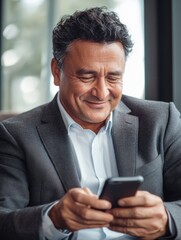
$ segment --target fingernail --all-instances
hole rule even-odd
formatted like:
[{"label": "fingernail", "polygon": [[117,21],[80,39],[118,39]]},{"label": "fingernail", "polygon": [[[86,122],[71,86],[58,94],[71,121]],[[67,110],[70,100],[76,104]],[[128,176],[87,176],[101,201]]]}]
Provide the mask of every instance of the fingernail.
[{"label": "fingernail", "polygon": [[124,206],[125,204],[126,203],[122,200],[119,200],[118,203],[120,206]]}]

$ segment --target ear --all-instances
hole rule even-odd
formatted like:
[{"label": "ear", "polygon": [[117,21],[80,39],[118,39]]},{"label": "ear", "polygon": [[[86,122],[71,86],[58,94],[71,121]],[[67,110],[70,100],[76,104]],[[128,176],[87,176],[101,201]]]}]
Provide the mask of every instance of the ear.
[{"label": "ear", "polygon": [[57,86],[61,85],[60,84],[60,69],[58,65],[57,60],[54,58],[52,58],[51,63],[51,71],[54,78],[54,84]]}]

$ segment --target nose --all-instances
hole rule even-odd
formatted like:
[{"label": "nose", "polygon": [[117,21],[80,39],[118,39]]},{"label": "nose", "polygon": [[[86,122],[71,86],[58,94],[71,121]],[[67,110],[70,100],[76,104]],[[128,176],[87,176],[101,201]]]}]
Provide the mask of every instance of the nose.
[{"label": "nose", "polygon": [[98,78],[95,82],[95,85],[93,87],[91,92],[93,96],[97,97],[99,100],[103,100],[106,99],[106,98],[109,94],[109,90],[108,83],[107,83],[105,78],[104,77],[100,77],[102,78]]}]

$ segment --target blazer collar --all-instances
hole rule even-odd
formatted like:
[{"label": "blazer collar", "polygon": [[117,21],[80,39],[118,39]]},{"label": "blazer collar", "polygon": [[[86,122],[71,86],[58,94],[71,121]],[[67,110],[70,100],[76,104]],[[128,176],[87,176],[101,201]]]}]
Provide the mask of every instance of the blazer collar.
[{"label": "blazer collar", "polygon": [[115,110],[113,114],[113,124],[112,133],[113,141],[117,163],[119,175],[122,176],[130,176],[135,175],[136,169],[136,160],[138,141],[138,117],[136,116],[131,115],[131,110],[121,101],[119,105]]}]

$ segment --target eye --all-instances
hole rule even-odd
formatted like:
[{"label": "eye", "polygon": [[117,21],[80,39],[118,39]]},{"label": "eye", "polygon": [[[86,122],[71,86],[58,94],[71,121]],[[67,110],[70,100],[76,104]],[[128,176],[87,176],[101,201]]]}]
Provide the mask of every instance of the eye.
[{"label": "eye", "polygon": [[82,81],[86,82],[93,81],[95,77],[93,76],[95,75],[85,74],[87,75],[78,76],[78,78]]},{"label": "eye", "polygon": [[107,78],[108,81],[117,83],[118,82],[122,82],[122,79],[120,75],[109,75]]}]

